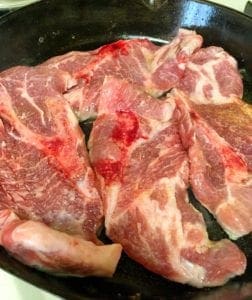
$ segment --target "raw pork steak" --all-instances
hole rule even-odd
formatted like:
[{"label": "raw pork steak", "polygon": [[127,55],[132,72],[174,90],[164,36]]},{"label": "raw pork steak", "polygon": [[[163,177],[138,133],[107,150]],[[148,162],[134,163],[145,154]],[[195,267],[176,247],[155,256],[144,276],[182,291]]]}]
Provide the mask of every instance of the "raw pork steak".
[{"label": "raw pork steak", "polygon": [[[26,264],[58,274],[68,274],[80,276],[97,275],[112,276],[120,256],[121,250],[121,245],[105,246],[98,246],[93,243],[101,243],[97,240],[96,233],[100,225],[103,214],[103,210],[101,200],[95,186],[94,175],[89,163],[83,135],[74,114],[62,95],[72,83],[72,78],[65,72],[44,67],[31,68],[27,67],[17,67],[1,73],[0,82],[0,132],[1,136],[0,179],[0,244],[14,256]],[[29,219],[34,221],[20,221],[16,214],[22,219]],[[78,235],[78,237],[72,237],[67,234]]]},{"label": "raw pork steak", "polygon": [[203,104],[228,103],[235,101],[233,98],[242,97],[243,89],[243,85],[241,77],[238,71],[236,60],[221,48],[219,47],[212,46],[207,48],[203,48],[195,52],[190,58],[186,66],[184,75],[179,84],[179,89],[187,93],[195,102]]},{"label": "raw pork steak", "polygon": [[136,89],[125,81],[112,78],[106,78],[102,88],[99,100],[98,115],[89,142],[91,162],[97,174],[104,203],[106,232],[112,240],[121,243],[127,254],[150,270],[172,280],[183,283],[188,283],[197,287],[221,285],[232,277],[243,273],[246,266],[246,259],[244,255],[235,244],[228,240],[213,242],[209,240],[202,216],[188,202],[187,192],[189,171],[187,154],[184,150],[179,135],[175,109],[175,103],[171,100],[159,101]]},{"label": "raw pork steak", "polygon": [[235,239],[252,231],[252,127],[252,107],[238,98],[242,96],[243,89],[241,77],[238,71],[236,61],[220,47],[210,47],[201,49],[193,55],[186,67],[185,76],[180,84],[179,90],[175,91],[178,106],[181,114],[180,131],[184,146],[189,149],[190,167],[190,180],[194,193],[199,201],[212,212],[220,224],[230,237]]},{"label": "raw pork steak", "polygon": [[84,120],[90,118],[95,117],[97,112],[97,99],[105,76],[114,76],[122,79],[126,79],[142,88],[147,92],[155,96],[159,96],[165,92],[178,84],[184,73],[185,65],[192,53],[202,45],[202,37],[198,35],[193,31],[185,30],[181,29],[176,37],[167,45],[160,47],[155,45],[146,39],[121,40],[114,43],[103,46],[95,50],[88,52],[72,52],[49,60],[43,64],[53,69],[63,70],[69,72],[74,79],[78,82],[75,87],[64,95],[80,120]]},{"label": "raw pork steak", "polygon": [[87,65],[83,66],[82,70],[76,73],[75,78],[82,79],[81,85],[78,86],[65,95],[66,98],[77,115],[79,119],[84,120],[96,116],[97,110],[97,104],[96,102],[105,76],[108,75],[116,76],[120,78],[128,78],[132,81],[142,86],[149,73],[147,64],[152,60],[153,54],[158,47],[147,40],[136,39],[134,40],[123,40],[110,44],[101,47],[92,58]]}]

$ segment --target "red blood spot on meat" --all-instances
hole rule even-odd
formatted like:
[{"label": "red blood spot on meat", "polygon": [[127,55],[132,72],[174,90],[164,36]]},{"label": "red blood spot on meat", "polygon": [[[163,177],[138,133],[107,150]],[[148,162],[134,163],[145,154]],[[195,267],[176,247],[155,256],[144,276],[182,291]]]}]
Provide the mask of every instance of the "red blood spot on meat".
[{"label": "red blood spot on meat", "polygon": [[199,119],[199,118],[198,114],[194,111],[190,111],[190,115],[191,119],[195,120],[195,121]]},{"label": "red blood spot on meat", "polygon": [[98,55],[104,56],[102,55],[113,54],[111,55],[116,56],[118,55],[118,51],[120,51],[120,54],[123,55],[128,55],[129,53],[127,48],[128,44],[128,42],[123,40],[119,40],[119,41],[106,45],[102,46],[99,50]]},{"label": "red blood spot on meat", "polygon": [[78,78],[82,78],[85,82],[87,85],[90,81],[90,76],[84,73],[80,73],[80,74]]},{"label": "red blood spot on meat", "polygon": [[185,53],[186,52],[182,50],[182,51],[178,53],[176,57],[178,62],[181,63],[186,63],[188,60],[188,55],[189,54]]},{"label": "red blood spot on meat", "polygon": [[109,184],[114,181],[121,178],[122,176],[122,167],[123,169],[122,163],[118,161],[114,161],[107,159],[103,160],[99,160],[98,162],[96,162],[94,166],[97,173],[101,175],[105,180],[105,184]]},{"label": "red blood spot on meat", "polygon": [[43,139],[42,143],[48,152],[53,155],[57,155],[61,150],[64,145],[63,141],[62,140],[58,138],[54,138],[54,139],[48,141],[44,140]]},{"label": "red blood spot on meat", "polygon": [[113,130],[112,135],[112,137],[114,140],[119,142],[126,146],[130,146],[134,140],[135,141],[137,139],[137,135],[139,127],[139,123],[137,118],[135,114],[132,112],[118,111],[120,112],[116,112],[117,116],[117,123]]},{"label": "red blood spot on meat", "polygon": [[246,169],[246,163],[235,153],[234,152],[231,148],[227,147],[223,147],[222,152],[224,159],[225,157],[224,163],[225,167],[229,167],[237,169]]}]

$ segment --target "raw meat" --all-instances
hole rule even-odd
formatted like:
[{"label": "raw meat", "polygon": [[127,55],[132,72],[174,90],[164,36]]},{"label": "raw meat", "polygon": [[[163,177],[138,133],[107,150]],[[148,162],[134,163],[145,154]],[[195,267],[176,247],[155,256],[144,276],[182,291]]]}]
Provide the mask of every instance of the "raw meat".
[{"label": "raw meat", "polygon": [[223,138],[235,151],[239,155],[243,158],[247,165],[249,172],[252,172],[252,106],[246,103],[238,98],[233,98],[233,103],[217,104],[211,104],[203,105],[196,103],[193,100],[191,103],[193,110],[199,114],[202,119],[204,119],[207,124],[217,132],[219,136]]},{"label": "raw meat", "polygon": [[[198,200],[213,213],[219,223],[231,238],[235,239],[252,231],[252,188],[251,159],[248,151],[251,147],[251,117],[236,103],[232,104],[206,104],[196,105],[182,91],[175,91],[176,99],[180,112],[180,133],[185,146],[189,149],[190,169],[190,181],[195,195]],[[234,118],[240,117],[242,113],[242,118],[237,122],[233,123],[233,127],[227,128]],[[222,132],[225,127],[231,131]],[[240,112],[237,116],[231,113]],[[245,151],[247,156],[241,153]],[[240,152],[238,148],[242,148]],[[222,136],[217,133],[222,133]]]},{"label": "raw meat", "polygon": [[14,257],[27,265],[49,272],[60,275],[83,276],[101,276],[112,277],[120,257],[121,250],[121,246],[117,244],[112,245],[98,246],[89,241],[86,241],[79,237],[75,236],[71,236],[61,232],[54,230],[42,223],[33,221],[21,221],[14,213],[9,210],[2,210],[0,213],[0,244]]},{"label": "raw meat", "polygon": [[[26,264],[56,274],[66,274],[76,276],[112,276],[119,259],[121,251],[121,245],[97,246],[93,242],[101,244],[95,235],[102,221],[103,213],[102,203],[95,186],[94,174],[90,166],[84,142],[84,137],[78,125],[78,121],[62,95],[72,83],[72,78],[65,72],[44,67],[29,68],[25,67],[17,67],[1,73],[0,84],[0,129],[1,139],[0,182],[0,244],[17,259]],[[28,221],[20,221],[14,212],[22,219],[31,219]],[[31,220],[40,221],[44,223],[36,222]]]},{"label": "raw meat", "polygon": [[[171,40],[168,44],[159,48],[154,54],[152,63],[150,71],[151,81],[145,83],[145,91],[149,92],[152,96],[158,96],[163,93],[177,86],[180,82],[184,75],[185,67],[190,59],[191,55],[201,47],[203,42],[203,38],[194,31],[183,29],[179,29],[177,36]],[[149,86],[154,85],[154,88],[149,88],[148,84]]]},{"label": "raw meat", "polygon": [[128,78],[142,86],[149,73],[148,68],[148,62],[152,60],[153,54],[158,47],[153,44],[149,41],[144,39],[136,39],[134,40],[121,40],[114,43],[102,46],[92,58],[88,64],[84,66],[82,70],[74,75],[78,79],[82,78],[82,83],[68,93],[65,94],[65,97],[68,101],[80,120],[83,120],[95,117],[97,112],[97,103],[96,103],[105,75],[112,75],[121,78]]},{"label": "raw meat", "polygon": [[192,55],[186,67],[185,74],[179,85],[179,90],[175,91],[177,98],[177,104],[180,109],[181,114],[180,131],[184,145],[189,150],[190,166],[190,180],[194,193],[199,201],[211,211],[231,238],[235,239],[252,231],[252,173],[252,107],[238,98],[242,96],[243,89],[242,80],[237,67],[237,61],[221,48],[212,46],[207,48],[202,48]]},{"label": "raw meat", "polygon": [[129,256],[150,270],[176,282],[187,283],[198,287],[222,285],[230,278],[243,273],[246,266],[246,259],[244,255],[235,244],[228,240],[213,242],[209,240],[202,216],[188,201],[187,193],[189,170],[187,153],[183,148],[178,131],[175,104],[172,99],[162,101],[157,100],[138,90],[128,83],[114,78],[106,78],[99,96],[98,117],[95,121],[89,144],[91,162],[96,172],[100,185],[100,190],[104,201],[106,234],[114,241],[121,243],[124,249]]},{"label": "raw meat", "polygon": [[70,73],[74,78],[76,73],[80,72],[87,64],[97,52],[97,50],[93,50],[95,51],[72,51],[65,54],[53,57],[44,62],[42,65],[47,67],[50,69],[59,70],[64,71]]},{"label": "raw meat", "polygon": [[[20,67],[10,69],[0,74],[0,245],[22,262],[49,272],[79,276],[113,276],[122,248],[118,245],[100,246],[96,234],[102,222],[104,205],[106,232],[112,240],[121,243],[128,255],[149,269],[167,278],[199,287],[221,285],[230,278],[243,273],[246,266],[246,258],[236,245],[226,239],[216,242],[209,241],[203,217],[188,201],[187,188],[191,184],[195,194],[206,207],[214,213],[220,223],[233,239],[252,231],[251,214],[252,162],[251,108],[241,102],[242,90],[242,81],[237,69],[237,62],[221,48],[211,47],[201,49],[202,37],[190,30],[180,30],[177,36],[167,45],[158,47],[146,39],[123,40],[86,52],[75,51],[50,59],[40,66],[32,68]],[[91,160],[98,178],[97,182],[90,166],[83,135],[77,121],[97,117],[89,144]],[[154,99],[150,95],[157,97],[177,87],[164,101]],[[97,186],[102,197],[102,205]]]},{"label": "raw meat", "polygon": [[212,46],[207,48],[203,48],[197,51],[191,56],[189,61],[186,66],[184,75],[179,84],[179,89],[185,92],[198,104],[213,104],[230,103],[235,101],[235,98],[242,98],[243,86],[241,77],[238,70],[236,60],[221,48],[219,47]]},{"label": "raw meat", "polygon": [[11,208],[20,218],[25,219],[39,220],[55,229],[72,234],[79,234],[85,239],[97,242],[96,233],[101,223],[103,215],[103,210],[100,197],[95,186],[94,175],[90,166],[84,142],[84,137],[79,126],[78,122],[71,109],[62,96],[63,92],[72,85],[72,78],[67,72],[51,70],[45,67],[30,68],[26,67],[16,67],[0,74],[0,127],[1,141],[0,148],[1,152],[0,163],[0,209]]},{"label": "raw meat", "polygon": [[83,97],[84,90],[86,89],[86,82],[82,78],[78,78],[78,75],[89,62],[97,56],[95,56],[98,52],[98,50],[94,50],[92,51],[88,51],[84,52],[78,51],[72,51],[65,54],[54,57],[47,60],[42,65],[54,70],[59,70],[64,71],[69,73],[75,83],[66,93],[69,92],[64,97],[68,99],[71,106],[77,117],[82,120],[83,119],[89,118],[89,110],[92,108],[85,107],[86,101]]},{"label": "raw meat", "polygon": [[57,69],[69,72],[77,82],[75,87],[65,94],[65,97],[68,101],[79,119],[82,120],[95,117],[97,112],[97,99],[105,76],[115,76],[122,79],[126,79],[131,82],[138,85],[151,94],[155,96],[159,96],[178,84],[183,75],[186,63],[193,52],[201,46],[202,42],[202,37],[198,35],[193,31],[185,30],[180,30],[175,39],[170,43],[162,47],[158,47],[146,39],[121,40],[114,43],[103,46],[95,50],[88,52],[71,52],[67,54],[53,58],[43,64],[53,69]]}]

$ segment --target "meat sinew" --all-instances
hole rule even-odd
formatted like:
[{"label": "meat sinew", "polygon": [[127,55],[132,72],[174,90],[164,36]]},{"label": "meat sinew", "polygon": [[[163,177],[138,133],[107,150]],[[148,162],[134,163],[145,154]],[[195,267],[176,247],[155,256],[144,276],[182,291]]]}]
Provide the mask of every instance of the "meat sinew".
[{"label": "meat sinew", "polygon": [[[0,123],[1,145],[0,170],[0,209],[11,209],[22,219],[29,219],[42,222],[55,229],[70,234],[79,235],[84,239],[98,243],[96,233],[101,224],[103,213],[102,202],[95,186],[94,174],[90,166],[84,142],[84,137],[79,127],[78,122],[69,105],[61,95],[69,86],[72,80],[68,73],[53,70],[43,67],[30,68],[26,67],[17,67],[2,73],[0,80]],[[49,231],[39,225],[35,225],[56,237],[64,239],[61,234]],[[9,236],[5,233],[5,241],[12,238],[14,244],[13,236]],[[42,238],[40,246],[47,242]],[[104,247],[105,251],[111,252],[109,248]],[[118,261],[117,253],[114,261]]]},{"label": "meat sinew", "polygon": [[93,171],[90,167],[84,143],[84,137],[79,127],[78,122],[67,103],[62,98],[62,92],[67,89],[69,78],[68,73],[51,71],[46,68],[39,68],[18,67],[1,74],[0,83],[1,149],[0,170],[1,192],[1,207],[12,208],[22,218],[29,218],[42,221],[56,229],[75,234],[80,234],[88,239],[95,240],[97,230],[100,224],[103,213],[100,198],[95,186]]},{"label": "meat sinew", "polygon": [[189,175],[188,156],[181,143],[175,111],[175,104],[172,99],[161,101],[157,100],[138,90],[128,83],[114,78],[106,78],[100,94],[97,118],[89,141],[89,145],[91,162],[97,174],[104,203],[106,232],[113,241],[121,243],[127,254],[147,268],[169,279],[184,283],[188,283],[197,287],[222,285],[231,277],[244,273],[246,265],[246,259],[244,255],[235,244],[228,240],[213,242],[209,240],[203,218],[188,201],[187,191]]}]

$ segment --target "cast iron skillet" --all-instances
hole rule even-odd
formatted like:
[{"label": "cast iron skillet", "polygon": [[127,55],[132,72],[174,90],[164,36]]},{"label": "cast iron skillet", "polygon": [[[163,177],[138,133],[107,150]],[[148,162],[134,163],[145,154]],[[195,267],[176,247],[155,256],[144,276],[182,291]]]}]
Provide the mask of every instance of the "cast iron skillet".
[{"label": "cast iron skillet", "polygon": [[[78,0],[53,0],[40,2],[10,14],[0,19],[0,70],[19,64],[35,65],[50,57],[72,50],[88,50],[118,39],[137,36],[148,36],[154,41],[161,42],[175,35],[179,27],[195,29],[204,36],[205,45],[218,45],[223,47],[237,58],[244,78],[245,88],[245,97],[248,101],[252,101],[251,75],[252,71],[252,19],[230,9],[203,1],[183,0],[172,1],[136,0],[127,1],[119,0],[104,1]],[[252,235],[239,239],[237,242],[248,258],[248,265],[246,273],[242,276],[234,279],[222,287],[209,289],[198,289],[168,281],[148,271],[123,255],[115,275],[112,279],[94,278],[59,278],[34,270],[23,265],[12,258],[1,248],[0,253],[0,267],[9,272],[39,287],[68,299],[84,299],[93,298],[112,299],[117,298],[144,299],[148,298],[165,299],[242,299],[252,299]],[[207,222],[210,238],[219,239],[226,236],[210,215],[198,204],[190,193],[191,201],[202,211]],[[83,128],[87,128],[84,123]]]}]

